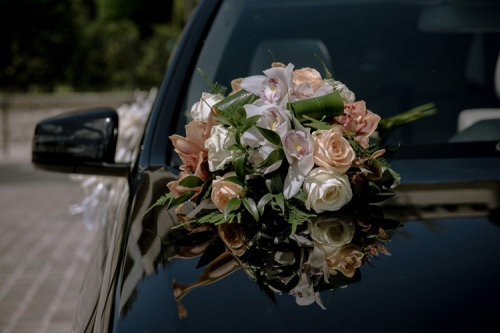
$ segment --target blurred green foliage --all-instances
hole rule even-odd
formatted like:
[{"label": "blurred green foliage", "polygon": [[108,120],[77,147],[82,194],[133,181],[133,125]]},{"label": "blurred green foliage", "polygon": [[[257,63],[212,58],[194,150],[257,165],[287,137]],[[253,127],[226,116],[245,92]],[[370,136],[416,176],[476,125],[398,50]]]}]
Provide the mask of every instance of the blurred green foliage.
[{"label": "blurred green foliage", "polygon": [[194,6],[197,1],[170,0],[0,0],[0,46],[0,92],[50,92],[63,89],[77,91],[97,91],[147,89],[160,84],[166,69],[169,56],[185,22],[185,4]]}]

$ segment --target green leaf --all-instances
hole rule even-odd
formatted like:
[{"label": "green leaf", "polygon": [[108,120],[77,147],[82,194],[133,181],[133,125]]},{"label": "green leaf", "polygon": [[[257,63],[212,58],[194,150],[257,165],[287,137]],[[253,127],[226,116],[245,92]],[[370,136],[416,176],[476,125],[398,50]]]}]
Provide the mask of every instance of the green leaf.
[{"label": "green leaf", "polygon": [[237,144],[241,145],[241,131],[238,129],[236,129],[235,134],[235,140]]},{"label": "green leaf", "polygon": [[281,209],[284,214],[285,212],[285,199],[283,194],[281,193],[274,195],[274,199],[275,201]]},{"label": "green leaf", "polygon": [[246,104],[250,104],[254,102],[258,97],[249,92],[243,90],[238,91],[238,92],[228,96],[221,101],[215,104],[213,107],[220,111],[223,116],[232,118],[233,114],[237,108]]},{"label": "green leaf", "polygon": [[199,68],[197,69],[199,73],[205,80],[208,84],[209,84],[210,88],[209,92],[213,94],[219,94],[223,96],[224,96],[227,90],[227,87],[222,86],[218,83],[215,83],[212,81],[210,79],[206,74],[201,68]]},{"label": "green leaf", "polygon": [[170,202],[167,209],[171,209],[171,208],[183,203],[190,199],[196,192],[197,191],[192,191],[185,193],[174,199],[170,201]]},{"label": "green leaf", "polygon": [[240,144],[234,144],[232,145],[231,145],[228,147],[224,149],[228,150],[237,150],[244,149],[244,147]]},{"label": "green leaf", "polygon": [[237,176],[233,176],[225,178],[224,177],[224,181],[228,181],[236,184],[240,186],[245,187],[245,185],[243,181]]},{"label": "green leaf", "polygon": [[310,121],[306,123],[304,123],[304,127],[305,126],[316,129],[323,130],[329,130],[334,127],[333,126],[328,124],[323,121],[325,117],[324,116],[321,120],[317,120],[310,117],[306,115],[302,115],[304,119]]},{"label": "green leaf", "polygon": [[316,54],[314,54],[319,60],[322,63],[324,71],[325,71],[325,78],[328,80],[333,78],[332,74],[331,73],[328,69],[327,67],[321,58]]},{"label": "green leaf", "polygon": [[237,127],[236,123],[230,120],[225,118],[226,117],[219,116],[215,116],[214,119],[215,119],[219,122],[225,125],[231,126],[233,127]]},{"label": "green leaf", "polygon": [[283,192],[283,182],[281,176],[278,172],[273,172],[271,178],[266,180],[266,186],[269,192],[273,194],[278,194]]},{"label": "green leaf", "polygon": [[200,186],[203,185],[204,182],[199,178],[195,176],[187,176],[179,182],[179,185],[184,187],[191,188],[195,188]]},{"label": "green leaf", "polygon": [[234,113],[233,120],[238,124],[243,124],[245,121],[247,117],[245,108],[242,106],[240,106],[236,108]]},{"label": "green leaf", "polygon": [[263,215],[265,208],[265,207],[273,197],[273,194],[269,193],[267,193],[260,199],[257,205],[257,208],[260,215]]},{"label": "green leaf", "polygon": [[165,205],[165,203],[170,202],[173,198],[172,192],[171,194],[170,192],[165,194],[161,197],[150,207],[142,214],[142,216],[146,215],[149,211],[151,211],[154,207],[161,206]]},{"label": "green leaf", "polygon": [[257,166],[259,169],[266,168],[271,166],[275,163],[282,160],[285,156],[284,150],[280,148],[271,152],[267,158],[261,163]]},{"label": "green leaf", "polygon": [[238,198],[231,198],[226,205],[224,213],[224,218],[227,219],[228,215],[233,211],[239,208],[241,204],[241,200]]},{"label": "green leaf", "polygon": [[298,121],[302,123],[306,120],[305,116],[315,119],[321,119],[324,117],[329,120],[344,113],[344,103],[342,98],[338,92],[334,92],[329,94],[318,97],[314,97],[309,99],[301,100],[290,103],[288,103],[286,107],[294,114]]},{"label": "green leaf", "polygon": [[251,127],[254,126],[261,117],[261,115],[256,115],[246,119],[241,128],[241,132],[243,133]]},{"label": "green leaf", "polygon": [[294,197],[296,199],[304,203],[307,199],[307,197],[305,193],[301,190],[299,190]]},{"label": "green leaf", "polygon": [[279,135],[275,132],[271,130],[256,126],[256,127],[263,136],[271,143],[276,145],[280,145],[281,143],[281,139]]},{"label": "green leaf", "polygon": [[244,155],[239,156],[235,159],[234,164],[235,171],[237,175],[240,179],[245,179],[246,170],[245,166],[246,160],[246,154],[242,154]]},{"label": "green leaf", "polygon": [[249,212],[254,218],[256,222],[259,222],[259,212],[257,208],[257,206],[255,202],[252,198],[248,197],[246,197],[242,199],[244,205]]}]

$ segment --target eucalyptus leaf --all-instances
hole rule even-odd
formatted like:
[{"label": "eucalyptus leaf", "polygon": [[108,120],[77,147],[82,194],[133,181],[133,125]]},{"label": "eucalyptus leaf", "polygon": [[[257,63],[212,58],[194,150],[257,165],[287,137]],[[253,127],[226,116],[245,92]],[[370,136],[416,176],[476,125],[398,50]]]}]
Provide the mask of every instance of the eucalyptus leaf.
[{"label": "eucalyptus leaf", "polygon": [[239,208],[241,204],[241,200],[238,198],[231,198],[226,205],[224,213],[224,218],[227,219],[228,215],[233,211]]},{"label": "eucalyptus leaf", "polygon": [[271,130],[256,126],[256,127],[263,136],[271,143],[276,145],[280,145],[281,143],[281,139],[279,135],[275,132]]},{"label": "eucalyptus leaf", "polygon": [[191,188],[195,188],[200,186],[203,185],[204,182],[199,178],[195,176],[188,176],[184,178],[179,182],[179,185],[184,187]]},{"label": "eucalyptus leaf", "polygon": [[170,201],[170,202],[167,209],[171,209],[171,208],[183,203],[190,199],[196,192],[197,191],[192,191],[185,193],[174,199]]},{"label": "eucalyptus leaf", "polygon": [[254,200],[250,197],[246,197],[242,199],[242,201],[245,207],[248,211],[254,218],[256,222],[259,222],[259,212],[257,208],[257,206]]}]

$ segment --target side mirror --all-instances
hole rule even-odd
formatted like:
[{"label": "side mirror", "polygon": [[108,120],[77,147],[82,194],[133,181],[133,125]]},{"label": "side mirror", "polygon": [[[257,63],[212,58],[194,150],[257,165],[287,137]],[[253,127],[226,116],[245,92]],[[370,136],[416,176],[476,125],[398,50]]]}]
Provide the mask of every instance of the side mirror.
[{"label": "side mirror", "polygon": [[32,162],[36,168],[44,170],[57,172],[113,176],[128,176],[130,169],[130,163],[114,163],[118,134],[118,114],[113,108],[98,109],[68,113],[41,121],[36,127],[32,144]]}]

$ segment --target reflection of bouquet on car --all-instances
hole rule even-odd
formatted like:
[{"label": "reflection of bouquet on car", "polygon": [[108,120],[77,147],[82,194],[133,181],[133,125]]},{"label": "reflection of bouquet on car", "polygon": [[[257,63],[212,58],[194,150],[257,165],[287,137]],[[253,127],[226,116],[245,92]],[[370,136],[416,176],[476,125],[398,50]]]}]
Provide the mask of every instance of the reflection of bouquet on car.
[{"label": "reflection of bouquet on car", "polygon": [[[381,241],[391,238],[384,231],[395,227],[394,223],[388,223],[368,204],[381,201],[393,195],[389,190],[399,184],[401,177],[389,167],[384,157],[390,152],[369,144],[370,137],[376,130],[381,117],[366,109],[365,101],[355,101],[353,93],[342,83],[333,79],[325,67],[326,80],[315,69],[307,68],[295,70],[292,64],[275,63],[264,74],[235,80],[231,84],[234,91],[225,97],[225,88],[208,81],[212,89],[190,110],[194,120],[186,126],[186,138],[176,135],[170,137],[182,163],[179,180],[168,183],[169,192],[154,205],[167,204],[169,208],[176,206],[184,231],[176,230],[169,239],[174,245],[178,239],[198,239],[184,244],[194,245],[198,254],[204,253],[201,263],[212,263],[216,273],[204,273],[200,281],[212,281],[214,276],[241,267],[267,291],[285,292],[295,295],[299,304],[321,303],[318,292],[348,284],[356,275],[356,268],[367,261],[367,255],[386,251]],[[182,214],[182,205],[188,200],[197,206],[190,213]],[[176,284],[177,298],[194,287]],[[207,251],[217,238],[223,241],[219,251]],[[185,248],[189,257],[193,252]]]}]

